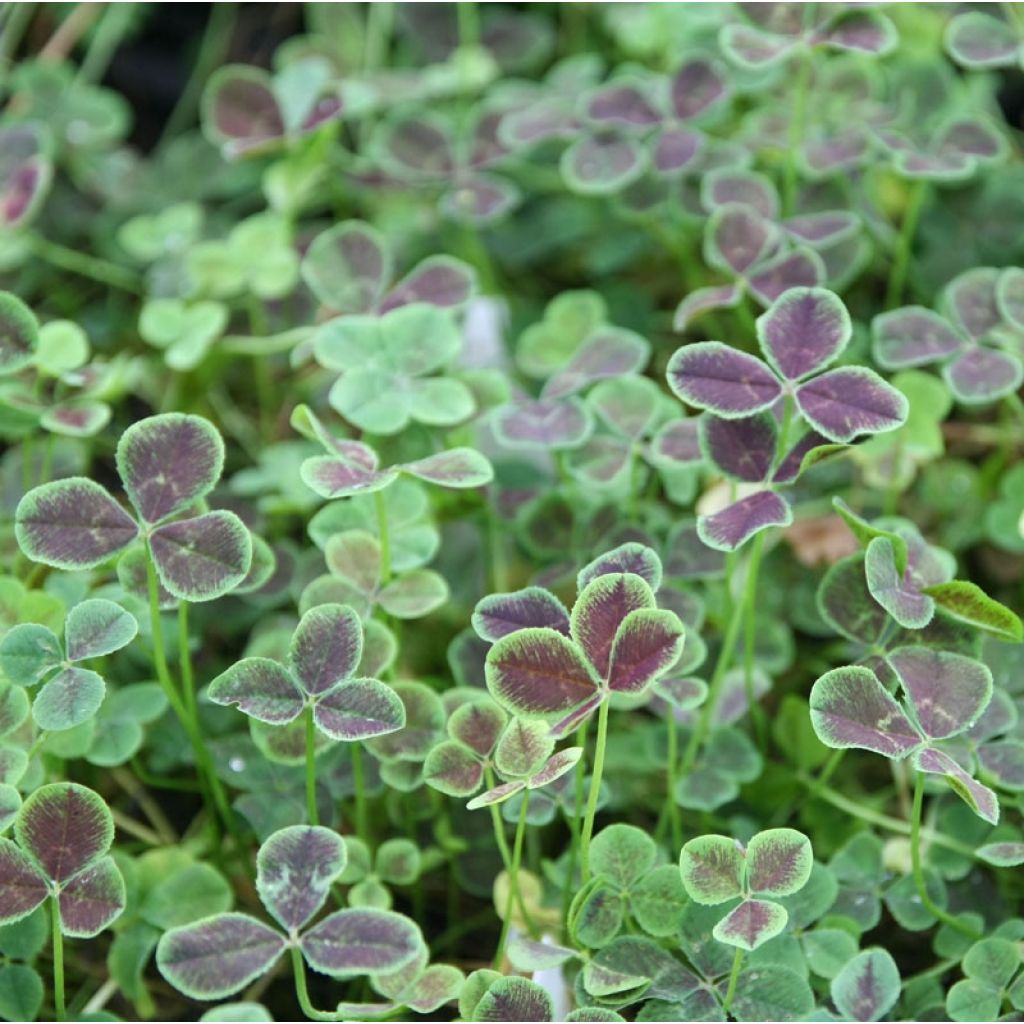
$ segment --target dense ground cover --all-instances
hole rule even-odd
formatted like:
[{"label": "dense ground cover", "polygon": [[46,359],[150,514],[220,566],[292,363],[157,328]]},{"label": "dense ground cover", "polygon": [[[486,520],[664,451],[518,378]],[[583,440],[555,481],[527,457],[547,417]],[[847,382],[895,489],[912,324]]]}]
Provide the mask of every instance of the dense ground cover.
[{"label": "dense ground cover", "polygon": [[1018,127],[1024,16],[1012,5],[377,5],[300,5],[304,26],[269,53],[241,44],[236,4],[216,5],[167,124],[133,126],[130,99],[101,83],[153,14],[139,5],[8,5],[3,12],[0,191],[0,1018],[139,1020],[1014,1020],[1024,1011],[1022,569],[1024,565],[1024,185]]}]

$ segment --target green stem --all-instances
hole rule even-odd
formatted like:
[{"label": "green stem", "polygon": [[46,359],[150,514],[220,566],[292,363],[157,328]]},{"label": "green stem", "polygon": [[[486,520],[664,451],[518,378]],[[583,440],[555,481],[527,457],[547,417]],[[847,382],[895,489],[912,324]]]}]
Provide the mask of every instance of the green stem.
[{"label": "green stem", "polygon": [[886,292],[886,309],[893,309],[901,303],[908,272],[912,248],[917,226],[928,192],[928,181],[920,180],[913,183],[908,196]]},{"label": "green stem", "polygon": [[[581,759],[576,766],[574,781],[575,785],[570,848],[562,904],[562,916],[563,926],[567,926],[569,912],[574,893],[575,872],[578,858],[585,787],[586,766],[585,759]],[[586,750],[589,722],[584,722],[576,733],[576,745]]]},{"label": "green stem", "polygon": [[678,724],[673,710],[670,706],[666,723],[668,732],[666,785],[667,789],[666,804],[673,852],[682,848],[682,825],[679,806],[674,797],[676,785],[676,774],[678,758]]},{"label": "green stem", "polygon": [[610,702],[607,698],[600,705],[598,716],[598,727],[591,784],[581,836],[581,869],[582,883],[586,884],[590,877],[590,846],[602,778],[607,737]]},{"label": "green stem", "polygon": [[386,503],[383,490],[377,490],[374,494],[374,499],[377,518],[378,532],[381,550],[381,585],[383,586],[390,582],[392,573],[390,549],[390,542]]},{"label": "green stem", "polygon": [[50,895],[50,901],[53,961],[53,980],[56,1021],[62,1022],[66,1020],[66,1009],[62,926],[57,896]]},{"label": "green stem", "polygon": [[458,31],[460,47],[466,48],[478,46],[480,41],[479,13],[475,2],[461,2],[457,4],[458,18]]},{"label": "green stem", "polygon": [[291,953],[296,994],[301,1009],[308,1019],[316,1021],[335,1021],[339,1018],[334,1014],[318,1010],[312,1005],[309,994],[307,984],[305,965],[300,949],[296,946],[292,946]]},{"label": "green stem", "polygon": [[521,862],[529,800],[529,790],[524,790],[516,831],[509,874],[509,892],[506,900],[505,913],[502,929],[494,960],[494,970],[500,970],[503,963],[506,944],[510,928],[514,900],[518,891],[518,875]]},{"label": "green stem", "polygon": [[184,700],[185,705],[191,717],[195,719],[198,713],[196,699],[189,641],[188,612],[188,602],[181,600],[178,605],[178,626],[179,660]]},{"label": "green stem", "polygon": [[355,804],[356,832],[359,838],[368,846],[370,845],[370,831],[368,810],[366,797],[365,776],[362,751],[361,745],[357,742],[351,745],[351,758]]},{"label": "green stem", "polygon": [[[785,216],[791,216],[795,210],[798,179],[798,155],[805,131],[807,103],[812,67],[812,52],[808,47],[800,56],[793,96],[792,117],[789,128],[789,143],[786,156],[783,193],[783,210]],[[806,13],[806,8],[813,8],[815,4],[809,3],[805,9],[805,22],[809,17]]]},{"label": "green stem", "polygon": [[[524,921],[532,935],[536,932],[537,928],[530,915],[518,883],[518,875],[512,872],[512,855],[505,836],[504,825],[499,804],[490,804],[489,809],[495,838],[504,867],[509,876],[510,893],[514,895]],[[495,781],[492,768],[488,765],[485,770],[486,785],[489,789],[494,787]]]},{"label": "green stem", "polygon": [[136,5],[133,3],[107,4],[105,12],[96,28],[80,65],[76,78],[76,84],[80,85],[98,82],[103,78],[118,47],[130,27]]},{"label": "green stem", "polygon": [[316,794],[316,770],[315,766],[316,750],[316,730],[313,705],[309,704],[306,709],[305,716],[305,785],[306,791],[307,813],[309,824],[315,826],[319,825],[319,821]]},{"label": "green stem", "polygon": [[924,789],[924,773],[917,772],[916,777],[912,810],[910,839],[913,876],[922,905],[934,916],[951,927],[974,940],[980,939],[983,935],[940,907],[933,901],[927,890],[923,869],[920,845],[921,835],[921,824]]},{"label": "green stem", "polygon": [[743,949],[737,948],[735,952],[727,989],[723,1003],[723,1012],[727,1017],[736,993],[743,957]]},{"label": "green stem", "polygon": [[36,4],[27,2],[21,3],[11,3],[4,4],[4,12],[5,18],[3,30],[0,34],[0,74],[5,76],[8,70],[7,63],[11,61],[35,13]]},{"label": "green stem", "polygon": [[135,273],[114,263],[65,247],[33,233],[26,236],[32,253],[39,258],[59,268],[115,288],[135,294],[140,294],[141,286]]},{"label": "green stem", "polygon": [[370,5],[367,11],[366,20],[363,68],[364,73],[372,72],[381,66],[385,58],[393,21],[393,4],[389,2],[378,2]]}]

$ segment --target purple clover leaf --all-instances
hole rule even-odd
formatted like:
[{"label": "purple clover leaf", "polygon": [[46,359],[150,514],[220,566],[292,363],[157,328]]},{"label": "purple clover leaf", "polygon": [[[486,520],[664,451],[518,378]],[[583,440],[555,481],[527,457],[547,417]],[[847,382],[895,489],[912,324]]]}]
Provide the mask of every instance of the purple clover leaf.
[{"label": "purple clover leaf", "polygon": [[257,856],[257,890],[265,907],[286,930],[286,935],[246,913],[221,913],[166,931],[157,945],[156,960],[162,975],[178,989],[193,998],[211,1000],[229,996],[268,971],[290,945],[300,950],[307,964],[316,971],[340,978],[397,971],[419,957],[425,945],[418,927],[406,917],[388,910],[355,908],[332,912],[310,928],[304,928],[326,903],[332,885],[346,868],[346,845],[334,831],[318,826],[292,826],[273,833],[262,845]]},{"label": "purple clover leaf", "polygon": [[400,731],[406,723],[405,708],[393,689],[375,678],[353,677],[361,662],[364,631],[357,615],[350,607],[325,603],[306,612],[293,633],[286,664],[260,657],[244,658],[212,681],[207,694],[215,704],[238,706],[246,715],[269,726],[288,725],[307,709],[317,729],[331,740],[359,741]]},{"label": "purple clover leaf", "polygon": [[0,134],[0,222],[6,230],[28,226],[39,211],[49,191],[53,176],[53,167],[49,142],[39,125],[30,123],[4,125]]},{"label": "purple clover leaf", "polygon": [[959,275],[949,283],[943,293],[941,314],[920,306],[908,306],[878,315],[872,323],[874,361],[888,369],[914,367],[940,363],[947,386],[958,401],[968,405],[987,404],[1016,391],[1024,380],[1024,369],[1019,354],[1019,340],[1024,323],[1016,314],[1014,299],[1018,278],[1017,269],[974,268]]},{"label": "purple clover leaf", "polygon": [[0,642],[0,671],[11,682],[21,686],[32,687],[43,684],[33,703],[32,714],[38,728],[49,731],[65,731],[93,718],[103,702],[106,691],[104,679],[97,673],[75,664],[114,653],[129,644],[139,631],[136,619],[117,604],[105,599],[86,599],[72,608],[66,617],[64,645],[46,626],[28,623],[13,626]]},{"label": "purple clover leaf", "polygon": [[962,182],[971,178],[984,168],[1002,160],[1009,150],[1005,135],[995,122],[976,111],[968,115],[956,115],[946,119],[928,138],[917,130],[905,132],[887,125],[875,128],[873,134],[878,147],[888,157],[895,172],[906,179],[944,184]]},{"label": "purple clover leaf", "polygon": [[118,442],[117,469],[139,521],[126,512],[104,487],[84,477],[71,477],[38,486],[21,498],[15,514],[15,533],[22,550],[32,559],[60,569],[93,569],[128,548],[140,535],[144,537],[161,584],[176,599],[195,602],[214,600],[244,581],[252,565],[252,535],[236,514],[225,511],[208,512],[189,518],[177,518],[198,504],[215,487],[224,463],[224,444],[216,429],[202,417],[173,413],[149,417],[128,428]]},{"label": "purple clover leaf", "polygon": [[964,67],[973,70],[982,70],[1018,66],[1024,61],[1024,40],[1014,21],[1007,22],[981,11],[971,11],[955,16],[947,25],[944,39],[946,50],[955,61]]},{"label": "purple clover leaf", "polygon": [[476,698],[461,705],[448,717],[447,728],[448,738],[431,749],[424,764],[424,778],[428,785],[450,796],[461,797],[472,796],[482,785],[487,768],[492,764],[492,757],[507,722],[507,715],[488,698]]}]

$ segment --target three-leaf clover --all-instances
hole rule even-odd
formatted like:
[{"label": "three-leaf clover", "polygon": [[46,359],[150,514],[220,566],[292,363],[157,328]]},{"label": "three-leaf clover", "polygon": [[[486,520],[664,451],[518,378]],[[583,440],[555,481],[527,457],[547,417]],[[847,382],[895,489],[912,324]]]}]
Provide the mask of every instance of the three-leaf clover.
[{"label": "three-leaf clover", "polygon": [[705,835],[689,841],[683,846],[680,856],[680,870],[687,893],[695,902],[707,905],[718,905],[738,898],[741,902],[716,924],[712,933],[718,941],[750,951],[782,932],[788,920],[788,911],[774,899],[789,896],[803,888],[810,876],[813,863],[811,844],[805,835],[793,829],[779,828],[761,832],[753,836],[745,848],[735,840],[723,835]]},{"label": "three-leaf clover", "polygon": [[235,513],[219,510],[181,518],[212,490],[220,476],[224,459],[224,441],[207,419],[172,412],[143,419],[124,431],[117,446],[117,470],[139,520],[128,514],[103,486],[86,477],[70,477],[35,487],[20,500],[15,513],[15,533],[22,550],[32,559],[63,570],[93,569],[129,547],[142,535],[162,585],[177,599],[195,602],[221,597],[245,579],[252,560],[252,543],[249,531]]},{"label": "three-leaf clover", "polygon": [[0,670],[12,683],[28,687],[44,683],[33,703],[32,715],[39,728],[49,731],[58,731],[72,728],[91,718],[101,706],[106,691],[105,682],[98,673],[82,667],[76,663],[105,656],[123,648],[134,639],[138,631],[136,619],[115,603],[104,599],[88,599],[72,608],[66,617],[64,645],[47,626],[27,623],[13,627],[0,642]]}]

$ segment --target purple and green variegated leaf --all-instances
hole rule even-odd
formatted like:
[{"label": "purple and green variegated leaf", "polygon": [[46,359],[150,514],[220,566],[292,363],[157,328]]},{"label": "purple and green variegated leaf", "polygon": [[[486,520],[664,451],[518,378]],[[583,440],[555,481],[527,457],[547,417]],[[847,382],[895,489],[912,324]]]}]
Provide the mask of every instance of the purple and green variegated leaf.
[{"label": "purple and green variegated leaf", "polygon": [[560,163],[562,177],[571,190],[583,195],[609,195],[620,191],[640,177],[647,165],[647,152],[637,141],[615,134],[582,135],[564,151]]},{"label": "purple and green variegated leaf", "polygon": [[405,619],[421,618],[443,605],[449,596],[448,586],[443,577],[433,570],[415,569],[393,580],[382,589],[378,595],[378,601],[382,609],[394,618]]},{"label": "purple and green variegated leaf", "polygon": [[544,140],[557,138],[570,139],[577,135],[580,126],[571,105],[556,97],[544,97],[524,108],[505,115],[500,126],[499,135],[506,144],[514,148],[528,146]]},{"label": "purple and green variegated leaf", "polygon": [[20,793],[14,785],[7,783],[0,783],[0,833],[6,832],[15,822],[22,803],[22,798]]},{"label": "purple and green variegated leaf", "polygon": [[833,292],[823,288],[792,288],[781,296],[757,321],[757,332],[760,345],[769,362],[783,378],[795,381],[822,370],[836,359],[848,343],[852,334],[852,323],[843,301]]},{"label": "purple and green variegated leaf", "polygon": [[113,601],[96,598],[83,601],[70,610],[65,621],[65,641],[68,660],[76,661],[105,656],[123,648],[134,639],[138,632],[137,620]]},{"label": "purple and green variegated leaf", "polygon": [[367,745],[382,762],[399,761],[422,762],[434,745],[443,738],[445,723],[445,707],[439,696],[425,684],[414,682],[397,682],[392,688],[401,701],[405,710],[405,726],[397,732],[367,740]]},{"label": "purple and green variegated leaf", "polygon": [[584,751],[582,747],[570,747],[559,751],[549,757],[543,766],[527,780],[527,787],[532,790],[540,789],[551,784],[561,778],[576,767],[583,755]]},{"label": "purple and green variegated leaf", "polygon": [[919,771],[943,776],[949,785],[979,817],[993,825],[999,824],[1000,806],[996,794],[986,786],[976,781],[959,763],[942,751],[932,747],[925,747],[915,756],[914,767]]},{"label": "purple and green variegated leaf", "polygon": [[588,699],[568,714],[554,723],[551,727],[551,734],[557,741],[574,732],[584,723],[609,695],[609,691],[601,689],[597,691]]},{"label": "purple and green variegated leaf", "polygon": [[24,124],[8,123],[0,134],[0,149],[4,153],[0,163],[0,225],[8,229],[18,228],[30,222],[39,209],[50,187],[53,176],[53,162],[45,152],[40,126],[28,122]]},{"label": "purple and green variegated leaf", "polygon": [[976,347],[965,352],[943,368],[943,376],[954,397],[960,402],[973,405],[988,404],[1017,391],[1024,382],[1024,367],[1017,355],[988,348]]},{"label": "purple and green variegated leaf", "polygon": [[434,484],[450,488],[461,489],[481,487],[493,481],[494,473],[491,463],[483,454],[472,448],[462,447],[447,450],[409,463],[402,464],[400,468],[402,472]]},{"label": "purple and green variegated leaf", "polygon": [[672,124],[667,124],[657,130],[649,140],[651,166],[655,174],[666,178],[681,174],[694,163],[703,150],[706,139],[702,133]]},{"label": "purple and green variegated leaf", "polygon": [[516,969],[526,972],[532,972],[540,970],[550,970],[578,957],[576,950],[545,941],[534,940],[524,935],[516,935],[510,941],[508,947],[509,960]]},{"label": "purple and green variegated leaf", "polygon": [[659,697],[680,711],[688,711],[698,707],[705,702],[708,692],[707,684],[701,679],[695,677],[661,678],[655,685],[655,691]]},{"label": "purple and green variegated leaf", "polygon": [[381,302],[380,310],[382,314],[398,308],[417,303],[423,303],[439,309],[458,309],[467,303],[477,291],[477,279],[475,270],[467,263],[444,254],[425,258],[397,283]]},{"label": "purple and green variegated leaf", "polygon": [[824,620],[846,638],[870,645],[878,644],[889,622],[889,616],[874,599],[867,586],[863,554],[855,554],[839,561],[827,571],[820,584],[817,596],[818,606]]},{"label": "purple and green variegated leaf", "polygon": [[909,411],[909,402],[904,394],[886,382],[875,372],[864,367],[843,367],[828,371],[800,385],[796,391],[797,405],[812,427],[831,441],[845,443],[864,433],[876,434],[897,429],[906,421]]},{"label": "purple and green variegated leaf", "polygon": [[677,663],[682,653],[686,630],[674,612],[658,609],[641,609],[628,614],[619,628],[612,647],[608,675],[608,686],[612,691],[633,694],[643,694],[655,681]]},{"label": "purple and green variegated leaf", "polygon": [[22,919],[43,903],[49,892],[47,881],[34,860],[8,839],[0,837],[0,924],[6,925]]},{"label": "purple and green variegated leaf", "polygon": [[314,706],[313,715],[317,727],[332,739],[351,742],[385,735],[400,731],[406,723],[405,707],[398,695],[387,684],[374,679],[355,679],[342,682],[318,698]]},{"label": "purple and green variegated leaf", "polygon": [[24,802],[15,825],[15,836],[20,847],[34,858],[50,880],[63,883],[99,860],[110,848],[115,833],[112,815],[100,796],[84,786],[66,782],[45,785],[35,790]]},{"label": "purple and green variegated leaf", "polygon": [[998,279],[996,294],[997,305],[1002,318],[1017,331],[1024,330],[1024,269],[1016,267],[1009,267],[1002,271]]},{"label": "purple and green variegated leaf", "polygon": [[706,312],[722,309],[736,307],[743,298],[743,286],[735,282],[730,284],[700,288],[690,293],[680,302],[675,311],[673,319],[673,329],[677,332],[684,332],[691,322]]},{"label": "purple and green variegated leaf", "polygon": [[92,718],[100,708],[106,692],[104,680],[96,672],[72,666],[59,672],[41,688],[32,704],[32,716],[39,729],[56,732],[73,728]]},{"label": "purple and green variegated leaf", "polygon": [[292,637],[288,651],[288,664],[294,677],[305,692],[311,695],[323,694],[341,681],[350,678],[360,661],[362,652],[362,626],[358,616],[349,606],[326,604],[310,610],[301,619]]},{"label": "purple and green variegated leaf", "polygon": [[576,393],[594,382],[640,372],[646,364],[650,356],[650,345],[643,337],[631,331],[612,327],[601,327],[592,333],[575,352],[566,366],[559,370],[549,379],[542,392],[543,399],[550,401]]},{"label": "purple and green variegated leaf", "polygon": [[521,629],[531,627],[547,627],[569,636],[569,614],[562,602],[551,592],[539,587],[528,587],[521,590],[509,593],[488,595],[479,601],[472,615],[472,627],[483,640],[494,642]]},{"label": "purple and green variegated leaf", "polygon": [[369,493],[385,488],[397,478],[399,471],[397,466],[382,470],[372,469],[353,461],[332,456],[314,456],[303,461],[300,468],[300,474],[304,483],[319,496],[330,499],[346,497],[362,493]]},{"label": "purple and green variegated leaf", "polygon": [[976,267],[960,274],[947,285],[942,294],[942,305],[953,323],[970,338],[976,340],[981,339],[1001,323],[1002,317],[998,304],[997,291],[1001,270],[991,267]]},{"label": "purple and green variegated leaf", "polygon": [[424,946],[423,938],[417,925],[401,914],[379,909],[344,909],[331,914],[302,936],[300,947],[305,958],[313,969],[332,976],[340,977],[382,973],[398,970],[416,957]]},{"label": "purple and green variegated leaf", "polygon": [[857,214],[850,211],[834,210],[814,213],[801,214],[788,218],[784,224],[784,228],[795,240],[819,249],[823,249],[855,236],[860,231],[861,221]]},{"label": "purple and green variegated leaf", "polygon": [[1005,640],[1020,642],[1024,639],[1024,626],[1016,613],[987,595],[982,589],[972,582],[956,580],[929,585],[924,590],[946,614],[959,621]]},{"label": "purple and green variegated leaf", "polygon": [[112,411],[107,403],[99,401],[86,401],[76,400],[62,403],[45,410],[40,417],[40,427],[52,433],[70,437],[90,437],[99,433],[111,419]]},{"label": "purple and green variegated leaf", "polygon": [[641,82],[621,80],[607,83],[596,88],[582,99],[582,114],[590,121],[598,125],[628,128],[644,128],[659,124],[663,115],[651,102]]},{"label": "purple and green variegated leaf", "polygon": [[502,1022],[551,1022],[555,1016],[554,1004],[551,995],[538,983],[519,976],[509,976],[499,978],[490,986],[477,1003],[471,1015],[474,1020],[491,1024]]},{"label": "purple and green variegated leaf", "polygon": [[0,684],[0,736],[8,736],[22,725],[28,718],[30,711],[30,702],[26,691],[23,687],[9,684],[5,682]]},{"label": "purple and green variegated leaf", "polygon": [[22,686],[30,687],[36,685],[62,663],[64,655],[59,639],[49,628],[36,623],[22,623],[11,628],[0,643],[0,671],[9,682]]},{"label": "purple and green variegated leaf", "polygon": [[561,401],[525,400],[499,407],[493,414],[493,429],[499,441],[510,448],[533,449],[571,449],[583,444],[593,430],[593,419],[587,407],[575,399]]},{"label": "purple and green variegated leaf", "polygon": [[614,434],[633,442],[637,441],[652,431],[660,415],[662,393],[656,384],[648,378],[634,375],[623,375],[612,380],[602,380],[589,394],[587,400],[601,422]]},{"label": "purple and green variegated leaf", "polygon": [[745,868],[745,858],[742,850],[736,840],[720,835],[704,835],[689,841],[682,847],[680,858],[680,868],[682,879],[688,895],[695,902],[706,905],[718,905],[738,897],[742,894]]},{"label": "purple and green variegated leaf", "polygon": [[620,628],[631,612],[643,609],[656,609],[656,602],[652,589],[644,579],[635,573],[604,573],[594,578],[579,594],[571,616],[571,634],[600,678],[607,679],[610,667],[612,650]]},{"label": "purple and green variegated leaf", "polygon": [[707,409],[723,418],[740,418],[770,407],[782,395],[782,386],[770,368],[758,358],[719,342],[696,342],[678,349],[669,362],[667,369],[668,382],[674,393],[684,402],[695,407]]},{"label": "purple and green variegated leaf", "polygon": [[855,128],[852,130],[842,131],[822,139],[811,139],[805,142],[802,149],[802,159],[809,176],[818,179],[825,178],[842,171],[849,170],[863,165],[867,160],[871,151],[871,144],[866,132]]},{"label": "purple and green variegated leaf", "polygon": [[958,353],[967,347],[968,342],[945,318],[922,306],[908,306],[881,314],[872,320],[873,357],[881,367],[893,369],[925,365]]},{"label": "purple and green variegated leaf", "polygon": [[577,646],[559,632],[548,628],[529,627],[500,638],[488,652],[485,669],[487,686],[498,703],[512,713],[552,719],[560,718],[594,696],[598,683]]},{"label": "purple and green variegated leaf", "polygon": [[623,438],[609,435],[601,435],[591,438],[573,452],[566,467],[571,476],[589,489],[616,492],[625,489],[629,480],[631,465],[631,447]]},{"label": "purple and green variegated leaf", "polygon": [[669,422],[660,429],[651,440],[648,451],[649,460],[659,468],[670,469],[693,467],[703,462],[704,455],[699,441],[699,418],[679,418]]},{"label": "purple and green variegated leaf", "polygon": [[890,953],[885,949],[876,947],[862,951],[846,962],[832,980],[830,992],[834,1005],[845,1020],[866,1022],[883,1020],[897,1001],[901,990],[901,980],[898,968]]},{"label": "purple and green variegated leaf", "polygon": [[773,483],[785,484],[794,482],[807,470],[825,458],[846,450],[846,446],[833,444],[820,434],[812,430],[806,433],[790,450],[780,462],[771,478]]},{"label": "purple and green variegated leaf", "polygon": [[1006,67],[1013,65],[1019,58],[1020,42],[1014,29],[1004,21],[981,11],[970,11],[953,17],[947,27],[944,39],[947,51],[959,64],[972,69],[982,69]]},{"label": "purple and green variegated leaf", "polygon": [[126,547],[138,536],[138,525],[103,487],[84,477],[72,477],[41,485],[28,492],[19,502],[15,515],[15,534],[22,551],[32,560],[66,570],[75,570],[95,568]]},{"label": "purple and green variegated leaf", "polygon": [[106,856],[67,882],[61,889],[58,900],[62,932],[66,937],[87,938],[97,935],[119,917],[126,905],[126,889],[123,877],[112,857]]},{"label": "purple and green variegated leaf", "polygon": [[286,930],[299,929],[318,912],[327,900],[331,886],[345,868],[348,859],[345,843],[339,835],[330,829],[318,826],[296,825],[277,830],[260,847],[257,857],[256,887],[263,905]]},{"label": "purple and green variegated leaf", "polygon": [[468,810],[474,810],[502,803],[525,790],[527,786],[526,780],[517,780],[500,784],[487,790],[483,793],[469,801],[466,806]]},{"label": "purple and green variegated leaf", "polygon": [[165,978],[180,991],[194,998],[209,1000],[218,999],[233,994],[269,970],[287,946],[284,937],[278,932],[249,915],[237,913],[223,913],[202,919],[186,926],[171,929],[161,937],[156,950],[157,966]]},{"label": "purple and green variegated leaf", "polygon": [[719,44],[724,55],[729,59],[742,67],[756,69],[768,68],[786,59],[798,43],[794,39],[761,30],[752,26],[738,23],[725,25],[719,36]]},{"label": "purple and green variegated leaf", "polygon": [[879,56],[889,52],[897,45],[899,38],[894,25],[886,16],[870,10],[852,10],[842,13],[831,21],[821,35],[821,41],[830,48],[857,53]]},{"label": "purple and green variegated leaf", "polygon": [[977,750],[977,756],[984,778],[1001,788],[1016,793],[1024,791],[1024,741],[1011,738],[986,744]]},{"label": "purple and green variegated leaf", "polygon": [[751,838],[746,850],[747,886],[752,893],[763,896],[776,897],[790,896],[803,888],[809,879],[813,865],[813,856],[810,842],[805,835],[793,829],[785,828],[776,828],[760,832]]},{"label": "purple and green variegated leaf", "polygon": [[873,751],[894,760],[901,759],[921,745],[922,738],[900,706],[882,685],[873,671],[864,667],[847,666],[831,670],[820,677],[812,688],[809,701],[813,728],[821,741],[834,749],[858,748]]},{"label": "purple and green variegated leaf", "polygon": [[865,571],[868,590],[873,598],[902,626],[909,629],[921,629],[931,621],[935,610],[934,601],[922,592],[910,573],[899,574],[896,549],[888,536],[875,536],[868,545],[865,554]]},{"label": "purple and green variegated leaf", "polygon": [[252,541],[250,532],[239,517],[232,512],[217,510],[190,519],[176,521],[159,526],[151,533],[149,543],[154,563],[161,582],[170,593],[181,600],[201,602],[214,600],[226,594],[246,578],[252,562]]},{"label": "purple and green variegated leaf", "polygon": [[351,584],[358,593],[371,597],[379,587],[382,561],[381,547],[378,538],[366,530],[344,530],[329,537],[324,550],[326,564],[332,576]]},{"label": "purple and green variegated leaf", "polygon": [[290,425],[298,434],[322,445],[326,451],[369,471],[377,469],[379,461],[376,451],[367,444],[344,437],[335,436],[308,405],[301,403],[294,408],[290,417]]},{"label": "purple and green variegated leaf", "polygon": [[931,739],[945,739],[963,732],[978,719],[992,698],[993,689],[992,674],[985,664],[960,654],[917,646],[900,648],[888,654],[889,663],[896,672],[924,733]]},{"label": "purple and green variegated leaf", "polygon": [[896,172],[903,177],[913,180],[929,181],[942,183],[963,181],[969,178],[975,169],[975,161],[969,156],[955,152],[933,153],[910,151],[900,151],[895,154],[893,165]]},{"label": "purple and green variegated leaf", "polygon": [[554,749],[554,742],[547,724],[543,721],[514,718],[509,722],[494,751],[494,766],[502,776],[512,780],[532,775],[541,768]]},{"label": "purple and green variegated leaf", "polygon": [[447,728],[449,736],[483,758],[491,754],[507,722],[507,715],[485,696],[460,705],[449,717]]},{"label": "purple and green variegated leaf", "polygon": [[577,589],[581,592],[597,577],[611,573],[628,573],[641,577],[648,585],[652,591],[657,591],[662,581],[662,563],[656,551],[644,544],[632,540],[597,557],[580,570],[577,576]]},{"label": "purple and green variegated leaf", "polygon": [[18,372],[32,363],[38,343],[39,327],[37,319],[30,309],[19,299],[9,292],[1,292],[0,297],[0,376],[10,375]]},{"label": "purple and green variegated leaf", "polygon": [[406,180],[434,180],[446,178],[456,171],[455,143],[446,123],[439,117],[426,112],[417,112],[394,118],[379,129],[373,141],[377,151],[376,155],[389,173]]},{"label": "purple and green variegated leaf", "polygon": [[977,856],[982,860],[997,867],[1014,867],[1024,863],[1024,843],[1007,841],[990,843],[980,847],[976,851]]},{"label": "purple and green variegated leaf", "polygon": [[982,744],[989,740],[1009,732],[1015,727],[1019,719],[1015,702],[1004,689],[995,686],[993,690],[992,699],[985,709],[964,734],[966,738],[976,745]]},{"label": "purple and green variegated leaf", "polygon": [[370,312],[377,307],[393,274],[392,256],[386,241],[378,231],[364,222],[353,220],[340,223],[320,233],[309,246],[301,266],[303,279],[322,303],[343,314]]},{"label": "purple and green variegated leaf", "polygon": [[712,214],[708,221],[704,245],[706,261],[715,268],[736,275],[742,275],[769,256],[777,247],[779,239],[779,230],[773,222],[760,215],[754,208],[743,204],[732,203],[720,206]]},{"label": "purple and green variegated leaf", "polygon": [[755,416],[733,419],[724,419],[712,414],[700,416],[700,443],[705,458],[724,475],[743,482],[756,483],[764,481],[770,472],[775,458],[778,429],[775,418],[766,412]]},{"label": "purple and green variegated leaf", "polygon": [[476,755],[460,743],[448,739],[432,749],[424,762],[424,778],[428,785],[447,795],[458,798],[470,797],[480,788],[484,777],[484,767]]},{"label": "purple and green variegated leaf", "polygon": [[147,418],[132,425],[121,436],[117,449],[117,468],[132,504],[145,522],[155,523],[188,507],[210,492],[220,478],[224,460],[224,442],[212,423],[202,417],[176,413],[168,413]]},{"label": "purple and green variegated leaf", "polygon": [[285,134],[285,127],[280,109],[273,92],[271,78],[263,69],[241,65],[227,65],[216,72],[211,78],[203,98],[203,126],[206,134],[221,150],[227,159],[236,159],[249,153],[256,153],[272,145]]},{"label": "purple and green variegated leaf", "polygon": [[1007,150],[1007,143],[1004,135],[994,123],[976,114],[972,114],[969,118],[956,118],[944,126],[939,132],[933,143],[940,153],[966,156],[981,162],[990,162],[998,160],[1004,156]]},{"label": "purple and green variegated leaf", "polygon": [[728,97],[730,90],[727,70],[718,62],[705,56],[695,56],[687,59],[672,75],[669,85],[672,112],[677,119],[685,121],[699,117],[714,106],[722,102]]},{"label": "purple and green variegated leaf", "polygon": [[788,913],[782,905],[766,900],[746,899],[716,924],[712,932],[714,938],[720,942],[748,951],[753,951],[783,931],[788,920]]},{"label": "purple and green variegated leaf", "polygon": [[760,263],[751,270],[747,278],[747,285],[751,294],[764,305],[768,306],[782,298],[789,289],[804,288],[815,288],[825,283],[828,273],[822,256],[812,249],[802,246],[790,251],[781,253]]},{"label": "purple and green variegated leaf", "polygon": [[440,199],[440,208],[443,214],[454,221],[479,227],[493,224],[501,220],[519,204],[521,197],[520,189],[508,179],[496,175],[473,173],[462,179]]},{"label": "purple and green variegated leaf", "polygon": [[213,703],[225,706],[236,706],[247,715],[268,724],[281,725],[292,721],[302,712],[303,696],[289,674],[277,661],[256,657],[242,659],[213,680],[208,687],[207,695]]},{"label": "purple and green variegated leaf", "polygon": [[421,1014],[433,1013],[446,1003],[456,1000],[466,976],[457,968],[447,964],[432,964],[421,973],[395,998],[400,999],[401,1004],[410,1008]]},{"label": "purple and green variegated leaf", "polygon": [[777,189],[768,177],[759,173],[743,169],[720,168],[704,176],[701,185],[702,202],[709,212],[729,203],[743,204],[752,207],[756,212],[769,221],[778,220],[780,204]]},{"label": "purple and green variegated leaf", "polygon": [[700,540],[709,547],[726,552],[736,550],[759,531],[775,526],[788,526],[792,521],[793,515],[791,506],[783,497],[770,489],[750,495],[712,515],[700,516],[697,521],[697,530]]}]

